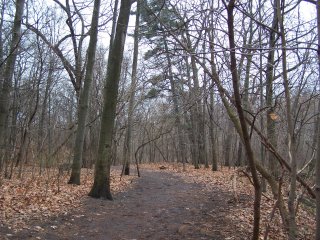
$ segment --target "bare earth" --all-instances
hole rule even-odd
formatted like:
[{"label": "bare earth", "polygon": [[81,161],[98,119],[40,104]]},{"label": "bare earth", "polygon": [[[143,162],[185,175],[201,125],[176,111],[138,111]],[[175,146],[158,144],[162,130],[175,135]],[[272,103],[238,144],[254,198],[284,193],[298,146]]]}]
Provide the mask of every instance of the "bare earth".
[{"label": "bare earth", "polygon": [[231,194],[218,187],[212,191],[208,192],[200,184],[184,182],[178,175],[164,171],[157,171],[143,170],[142,177],[134,181],[132,189],[114,196],[114,201],[109,201],[85,197],[82,207],[69,214],[58,216],[43,222],[35,221],[31,224],[35,227],[14,233],[7,229],[0,229],[3,234],[0,239],[44,239],[48,240],[59,239],[102,239],[106,240],[161,239],[208,239],[212,240],[229,239],[250,239],[250,228],[247,233],[237,231],[235,223],[225,217],[233,206]]}]

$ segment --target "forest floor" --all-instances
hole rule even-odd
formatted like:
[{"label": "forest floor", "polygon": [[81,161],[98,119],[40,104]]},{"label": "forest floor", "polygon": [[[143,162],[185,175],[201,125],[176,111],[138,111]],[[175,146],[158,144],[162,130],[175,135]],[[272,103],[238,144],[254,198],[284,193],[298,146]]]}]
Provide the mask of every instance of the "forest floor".
[{"label": "forest floor", "polygon": [[[132,176],[119,178],[120,171],[118,167],[112,171],[113,180],[112,189],[114,195],[114,201],[109,201],[87,197],[92,183],[92,171],[84,171],[81,187],[66,185],[67,176],[60,180],[58,192],[57,180],[53,182],[47,181],[46,186],[40,181],[20,182],[20,189],[12,186],[3,179],[0,194],[0,209],[2,213],[0,217],[0,239],[110,239],[115,240],[152,239],[209,239],[213,240],[228,239],[250,239],[250,234],[252,230],[252,218],[253,190],[248,179],[235,170],[225,168],[217,172],[213,172],[208,169],[195,170],[189,165],[186,172],[182,172],[181,166],[175,165],[165,165],[165,169],[160,170],[158,165],[142,165],[141,170],[141,178],[136,177],[134,170]],[[262,217],[261,240],[265,234],[266,226],[270,225],[268,239],[286,239],[278,214],[271,218],[274,200],[265,193],[262,203]],[[313,213],[307,209],[300,208],[298,218],[300,239],[312,239],[315,227]],[[30,189],[26,190],[27,182]],[[46,196],[44,190],[41,186],[46,188]]]}]

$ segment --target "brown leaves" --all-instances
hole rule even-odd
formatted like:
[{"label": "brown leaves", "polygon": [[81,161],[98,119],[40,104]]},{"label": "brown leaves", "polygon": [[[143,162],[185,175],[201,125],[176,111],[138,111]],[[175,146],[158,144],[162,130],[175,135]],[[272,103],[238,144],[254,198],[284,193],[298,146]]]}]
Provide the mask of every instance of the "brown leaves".
[{"label": "brown leaves", "polygon": [[[0,222],[15,230],[17,230],[28,227],[28,220],[33,219],[40,219],[59,214],[66,214],[73,209],[79,207],[81,204],[81,199],[87,195],[93,183],[93,172],[90,170],[82,170],[81,186],[67,184],[68,179],[68,175],[59,176],[57,171],[50,170],[40,175],[35,173],[24,176],[20,179],[2,180],[2,186],[0,190]],[[112,171],[111,174],[112,179],[111,188],[113,193],[123,191],[130,186],[129,185],[133,177],[126,177],[119,181],[120,171]],[[26,171],[31,170],[32,169],[26,169]]]},{"label": "brown leaves", "polygon": [[[11,227],[15,230],[28,227],[28,221],[34,219],[41,219],[60,214],[67,214],[73,209],[81,207],[83,197],[86,197],[92,185],[93,177],[93,172],[90,170],[82,170],[81,186],[67,185],[68,176],[64,176],[59,179],[56,171],[49,170],[41,176],[29,174],[21,179],[4,180],[0,192],[0,222]],[[150,164],[141,166],[143,178],[143,169],[160,172],[171,172],[180,177],[184,182],[197,183],[201,188],[203,195],[213,199],[218,195],[222,195],[225,202],[223,210],[220,206],[217,200],[212,209],[202,209],[210,219],[221,219],[221,216],[236,226],[228,231],[224,228],[214,230],[223,232],[225,239],[237,239],[233,237],[234,231],[242,233],[247,237],[250,238],[247,233],[252,230],[253,216],[253,195],[254,191],[252,185],[249,180],[244,174],[240,175],[237,169],[223,168],[216,172],[202,168],[197,170],[191,165],[186,165],[186,170],[184,173],[180,164]],[[287,239],[278,210],[276,210],[273,217],[272,210],[274,209],[275,201],[271,193],[267,191],[262,197],[261,208],[261,239],[263,239],[267,226],[270,225],[269,232],[269,239]],[[314,212],[300,204],[298,208],[297,220],[299,232],[299,239],[312,239],[315,229]],[[123,176],[120,182],[120,171],[112,171],[112,193],[123,191],[129,188],[134,177]],[[178,227],[178,232],[182,235],[187,234],[191,229],[188,222]],[[213,226],[209,225],[201,225],[195,224],[200,229],[199,231],[205,233],[212,231]],[[195,206],[202,205],[200,197]],[[287,188],[284,183],[283,192]],[[160,171],[160,166],[166,167]],[[50,228],[54,230],[55,224]],[[187,209],[191,214],[192,209]]]},{"label": "brown leaves", "polygon": [[[230,199],[226,199],[230,207],[229,211],[219,212],[221,209],[208,210],[208,214],[214,218],[219,214],[223,214],[237,226],[236,232],[244,232],[251,231],[253,222],[253,199],[254,189],[248,178],[237,169],[224,167],[213,173],[210,169],[200,168],[202,169],[196,169],[191,165],[186,165],[186,171],[183,173],[181,164],[173,164],[171,165],[165,165],[166,169],[161,171],[169,171],[177,173],[185,182],[196,183],[203,185],[203,191],[212,192],[218,188],[220,191],[229,192]],[[267,225],[270,225],[268,239],[288,239],[282,223],[278,209],[272,219],[270,217],[276,201],[273,199],[273,195],[268,191],[263,194],[261,205],[261,228],[260,239],[263,239]],[[315,230],[315,218],[313,213],[300,204],[298,213],[297,214],[297,220],[299,239],[313,239]],[[160,171],[159,167],[163,165],[156,164],[148,165],[142,165],[141,168],[151,169],[155,171]],[[231,234],[226,233],[226,239],[233,239]]]}]

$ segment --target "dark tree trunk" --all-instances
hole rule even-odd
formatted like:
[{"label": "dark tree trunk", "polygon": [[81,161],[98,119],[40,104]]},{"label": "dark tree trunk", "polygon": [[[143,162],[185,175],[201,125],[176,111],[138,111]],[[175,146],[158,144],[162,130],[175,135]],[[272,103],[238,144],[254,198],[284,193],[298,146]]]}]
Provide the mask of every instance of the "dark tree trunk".
[{"label": "dark tree trunk", "polygon": [[78,117],[78,125],[75,142],[74,151],[74,156],[72,166],[72,170],[70,178],[68,183],[80,185],[80,176],[82,164],[83,152],[84,141],[85,135],[85,128],[88,112],[89,98],[91,85],[93,77],[93,71],[95,60],[96,47],[97,43],[98,27],[99,18],[100,0],[95,0],[94,4],[90,34],[90,39],[88,49],[88,53],[86,71],[83,88],[80,94],[79,102]]},{"label": "dark tree trunk", "polygon": [[[275,62],[274,58],[275,54],[276,34],[274,30],[270,30],[269,43],[269,47],[270,51],[269,51],[267,59],[266,76],[266,104],[268,108],[267,113],[267,136],[269,140],[275,148],[277,146],[277,142],[276,127],[275,120],[271,118],[274,114],[274,102],[273,104],[274,98],[273,88],[274,84],[274,66]],[[267,153],[268,157],[268,162],[269,168],[276,178],[279,174],[279,165],[275,157],[271,153]],[[276,8],[274,8],[272,25],[272,29],[277,29],[278,23]],[[274,5],[276,4],[274,0]]]},{"label": "dark tree trunk", "polygon": [[232,122],[229,120],[227,120],[228,122],[226,129],[227,132],[225,137],[224,146],[224,165],[228,167],[232,166],[231,165],[230,163],[231,149],[232,133],[233,129]]},{"label": "dark tree trunk", "polygon": [[89,196],[97,198],[103,198],[112,200],[112,195],[110,189],[110,170],[112,154],[111,149],[114,126],[116,114],[116,107],[118,95],[119,83],[125,42],[131,7],[131,1],[125,0],[121,0],[121,4],[116,31],[115,38],[109,53],[107,70],[106,85],[104,91],[104,101],[103,110],[101,118],[101,123],[99,144],[97,158],[95,166],[94,182],[90,192]]},{"label": "dark tree trunk", "polygon": [[[318,132],[316,133],[317,137],[317,145],[316,166],[316,173],[315,180],[316,188],[315,186],[316,202],[316,238],[314,239],[320,239],[320,127],[319,129],[320,121],[320,117],[318,114],[317,120],[318,128]],[[316,4],[317,14],[317,23],[318,43],[318,69],[319,73],[318,78],[318,85],[320,82],[320,0],[317,0]],[[320,105],[320,101],[318,101],[318,109],[320,108],[319,105]]]},{"label": "dark tree trunk", "polygon": [[286,109],[287,131],[288,149],[289,157],[291,165],[290,180],[290,184],[288,198],[289,222],[289,226],[288,239],[293,240],[297,239],[296,211],[296,207],[295,205],[296,199],[297,165],[297,138],[295,132],[295,126],[292,106],[291,101],[291,96],[290,91],[289,78],[287,68],[287,59],[286,40],[282,7],[283,2],[279,0],[276,0],[277,17],[279,25],[282,51],[282,73],[284,89],[285,97]]},{"label": "dark tree trunk", "polygon": [[235,162],[235,166],[242,166],[242,145],[243,145],[241,141],[242,140],[238,141],[237,157],[236,164]]},{"label": "dark tree trunk", "polygon": [[135,24],[134,41],[133,64],[132,62],[132,77],[131,81],[129,102],[128,111],[127,127],[125,135],[124,150],[124,175],[129,175],[130,173],[130,165],[132,153],[132,136],[131,138],[132,133],[133,117],[134,108],[135,94],[137,82],[137,71],[138,61],[139,39],[139,33],[140,11],[140,0],[137,0],[136,20]]},{"label": "dark tree trunk", "polygon": [[178,135],[177,157],[178,161],[183,163],[183,171],[185,171],[186,156],[185,155],[185,146],[183,141],[181,117],[181,113],[179,108],[178,97],[178,93],[176,85],[176,83],[174,79],[172,68],[172,62],[169,55],[169,50],[167,44],[167,39],[164,39],[164,43],[166,52],[166,57],[168,64],[169,73],[169,77],[172,95],[174,111],[175,119],[175,125]]},{"label": "dark tree trunk", "polygon": [[12,39],[10,44],[10,48],[9,55],[6,60],[3,75],[1,73],[0,78],[1,78],[0,83],[2,83],[2,87],[0,90],[0,147],[4,146],[5,140],[6,132],[8,128],[5,123],[8,123],[7,119],[9,112],[10,100],[10,96],[12,88],[12,81],[18,49],[20,43],[21,33],[22,16],[23,16],[25,0],[16,0],[16,9],[13,27],[12,30]]},{"label": "dark tree trunk", "polygon": [[232,76],[233,89],[234,91],[235,105],[237,110],[242,132],[244,144],[250,168],[253,180],[254,190],[255,188],[254,211],[253,236],[252,237],[253,240],[259,240],[260,218],[261,191],[261,189],[259,178],[257,173],[254,155],[251,145],[248,130],[247,124],[245,118],[244,112],[242,106],[240,93],[239,88],[239,80],[237,72],[236,52],[236,48],[234,36],[234,19],[233,12],[235,5],[235,0],[231,0],[227,7],[227,17],[229,42],[230,52],[230,68]]}]

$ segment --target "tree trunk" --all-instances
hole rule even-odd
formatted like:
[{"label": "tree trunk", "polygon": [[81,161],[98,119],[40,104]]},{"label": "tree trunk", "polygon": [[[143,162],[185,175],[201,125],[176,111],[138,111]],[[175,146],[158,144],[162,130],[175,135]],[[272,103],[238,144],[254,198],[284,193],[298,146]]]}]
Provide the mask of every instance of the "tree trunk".
[{"label": "tree trunk", "polygon": [[210,98],[209,109],[210,113],[209,114],[210,118],[209,127],[209,131],[211,147],[211,153],[212,171],[217,171],[218,169],[217,150],[216,137],[215,130],[215,126],[213,117],[214,107],[214,92],[213,87],[211,87],[210,92]]},{"label": "tree trunk", "polygon": [[[199,150],[197,142],[197,134],[198,132],[195,118],[196,116],[194,107],[191,107],[190,112],[190,119],[185,119],[188,124],[188,129],[189,133],[188,134],[190,141],[191,146],[190,148],[192,159],[195,169],[199,169],[199,157],[198,159],[199,154]],[[186,55],[185,60],[186,68],[186,72],[188,80],[189,94],[189,98],[191,101],[194,100],[194,92],[192,88],[191,77],[190,65],[189,64],[188,58]],[[187,115],[186,118],[188,118]]]},{"label": "tree trunk", "polygon": [[174,109],[175,122],[175,126],[178,134],[178,152],[177,156],[178,162],[182,162],[183,164],[183,171],[185,171],[186,156],[185,151],[185,147],[183,139],[182,125],[181,120],[181,113],[179,108],[178,93],[176,86],[176,84],[174,80],[172,68],[172,63],[169,54],[169,50],[167,44],[167,40],[165,37],[164,42],[164,43],[166,54],[166,58],[168,63],[169,77],[171,89],[173,105]]},{"label": "tree trunk", "polygon": [[78,117],[78,124],[75,142],[74,151],[74,156],[72,166],[72,170],[70,178],[68,183],[80,185],[80,176],[82,163],[83,153],[84,140],[85,136],[85,128],[88,112],[89,98],[91,85],[93,77],[93,71],[95,60],[96,47],[97,43],[98,27],[99,18],[100,0],[95,0],[94,4],[90,34],[90,39],[88,49],[88,53],[86,71],[83,88],[80,94],[79,102]]},{"label": "tree trunk", "polygon": [[210,9],[211,11],[209,27],[210,25],[210,31],[208,32],[209,42],[210,54],[211,72],[212,86],[210,89],[210,111],[209,115],[211,119],[210,120],[210,137],[211,141],[212,163],[212,171],[217,171],[218,169],[217,150],[217,146],[215,136],[215,126],[213,117],[214,107],[214,88],[213,88],[215,80],[218,80],[219,78],[216,68],[215,60],[214,47],[214,27],[213,22],[215,17],[213,13],[214,13],[213,8],[214,0],[210,1]]},{"label": "tree trunk", "polygon": [[[319,130],[315,133],[317,136],[317,149],[316,158],[315,177],[315,185],[316,205],[316,238],[314,239],[320,239],[320,128],[317,129]],[[318,27],[318,35],[320,33],[320,0],[318,0],[317,3],[317,9]],[[319,74],[320,72],[320,35],[317,36],[319,37],[318,53],[319,69]],[[318,126],[320,126],[320,116],[318,115],[317,119],[316,123],[317,121]],[[320,111],[320,101],[318,101],[318,108]],[[320,75],[318,77],[318,81],[320,84]]]},{"label": "tree trunk", "polygon": [[[207,127],[206,129],[207,123],[206,119],[207,113],[207,101],[209,97],[207,90],[208,85],[207,87],[208,82],[207,78],[207,74],[205,71],[203,74],[203,82],[202,93],[203,91],[202,113],[201,126],[200,126],[202,134],[203,148],[204,154],[205,168],[209,168],[208,155],[208,140]],[[202,48],[203,52],[204,53],[206,52],[206,43],[204,40]],[[205,53],[203,56],[203,64],[207,63],[205,57],[206,59]],[[204,37],[205,39],[208,33],[206,30],[205,33]]]},{"label": "tree trunk", "polygon": [[5,64],[4,72],[3,73],[1,83],[2,81],[2,89],[0,89],[0,143],[0,147],[4,146],[5,140],[5,132],[8,128],[6,125],[7,119],[9,112],[10,101],[10,97],[12,85],[12,80],[18,49],[20,43],[22,18],[24,10],[24,6],[25,0],[16,0],[16,9],[13,27],[12,30],[12,39],[10,45],[9,55]]},{"label": "tree trunk", "polygon": [[[260,66],[259,70],[259,74],[260,82],[259,80],[260,85],[259,89],[260,97],[260,108],[261,110],[264,106],[264,92],[263,73],[263,52],[262,43],[263,45],[262,39],[262,35],[263,30],[264,29],[260,26],[258,30],[259,37],[258,35],[260,51],[259,62],[259,66]],[[265,152],[265,148],[262,143],[261,141],[260,143],[260,160],[263,166],[266,166]],[[260,121],[261,131],[264,132],[265,126],[264,120],[264,116],[262,114],[260,117]],[[262,178],[262,183],[261,181],[262,188],[262,192],[266,192],[267,187],[265,178]],[[261,11],[262,7],[262,3],[260,1],[258,5],[259,13],[259,21],[262,21],[262,15]],[[272,51],[274,50],[269,50]]]},{"label": "tree trunk", "polygon": [[46,83],[44,95],[41,110],[39,122],[38,137],[37,147],[38,155],[40,170],[40,175],[42,172],[42,167],[43,169],[45,162],[44,163],[44,158],[43,151],[44,153],[43,145],[44,147],[45,126],[45,119],[47,112],[48,104],[48,100],[50,92],[50,90],[53,80],[53,74],[54,70],[55,60],[53,55],[49,55],[49,70]]},{"label": "tree trunk", "polygon": [[285,91],[286,113],[287,123],[288,145],[289,157],[291,165],[290,182],[290,187],[288,199],[289,221],[289,228],[288,239],[295,240],[297,236],[297,229],[295,215],[295,209],[296,189],[297,173],[297,169],[296,138],[294,130],[294,121],[292,113],[291,104],[290,88],[287,70],[286,42],[284,25],[281,10],[280,0],[276,0],[276,4],[277,14],[280,30],[281,43],[282,49],[282,67],[283,83]]},{"label": "tree trunk", "polygon": [[[249,28],[249,30],[248,30],[250,34],[249,33],[248,41],[246,44],[248,48],[247,52],[244,54],[247,61],[246,60],[245,73],[244,83],[243,106],[245,111],[245,115],[247,115],[247,112],[250,110],[249,97],[250,77],[251,77],[250,72],[252,62],[252,58],[253,56],[251,48],[253,47],[252,44],[254,32],[253,34],[253,21],[250,17]],[[252,1],[250,1],[248,2],[250,10],[250,15],[252,15]],[[238,69],[239,74],[241,74],[241,68]],[[247,34],[244,36],[247,37]],[[241,81],[240,78],[239,81]]]},{"label": "tree trunk", "polygon": [[[20,163],[22,166],[23,162],[23,157],[26,151],[27,147],[27,137],[29,133],[32,122],[36,115],[38,108],[39,104],[40,92],[40,85],[42,77],[43,68],[42,61],[41,62],[40,67],[32,77],[30,75],[30,78],[34,78],[33,88],[32,86],[33,91],[36,91],[32,97],[35,101],[34,106],[32,106],[32,100],[29,107],[28,108],[31,112],[28,114],[27,121],[26,125],[23,130],[21,142],[19,151],[18,152],[16,162],[16,168]],[[19,172],[19,179],[21,176],[21,172]],[[37,72],[40,71],[38,76]]]},{"label": "tree trunk", "polygon": [[230,67],[232,78],[233,88],[234,92],[235,104],[237,110],[242,132],[244,144],[253,180],[254,189],[255,189],[254,209],[254,213],[253,234],[252,239],[257,240],[259,239],[260,217],[261,192],[261,188],[259,178],[257,173],[255,160],[253,151],[251,146],[250,139],[245,118],[244,112],[242,108],[241,98],[239,88],[239,79],[237,75],[237,68],[236,55],[235,48],[236,50],[234,35],[234,21],[233,12],[235,5],[235,0],[231,0],[227,7],[227,15],[229,47],[230,47]]},{"label": "tree trunk", "polygon": [[115,0],[114,5],[112,20],[112,27],[111,31],[110,42],[109,49],[113,48],[112,47],[112,43],[113,44],[116,32],[116,26],[117,22],[118,10],[119,0]]},{"label": "tree trunk", "polygon": [[107,70],[106,85],[104,91],[104,101],[103,110],[101,118],[101,123],[99,143],[97,158],[95,166],[94,182],[90,192],[89,196],[97,198],[104,198],[112,200],[112,195],[110,189],[110,179],[111,153],[112,137],[116,114],[116,108],[122,61],[125,41],[129,19],[131,6],[131,1],[125,0],[121,0],[121,4],[120,9],[115,38],[109,53]]},{"label": "tree trunk", "polygon": [[226,134],[224,144],[224,166],[230,167],[231,166],[230,161],[231,152],[231,148],[232,134],[233,130],[232,121],[231,122],[228,118],[227,120],[228,124],[227,122],[226,131],[227,131]]},{"label": "tree trunk", "polygon": [[[5,19],[4,17],[4,13],[6,5],[4,1],[3,0],[1,8],[0,23],[0,74],[2,77],[3,73],[4,55],[3,42],[4,44],[3,34],[4,30],[3,27]],[[1,92],[3,82],[3,78],[0,78],[0,90]],[[1,164],[0,166],[1,168]]]},{"label": "tree trunk", "polygon": [[[274,57],[275,53],[276,35],[275,31],[270,30],[269,42],[269,47],[270,51],[268,53],[266,71],[266,106],[268,107],[267,112],[267,136],[269,140],[275,148],[277,146],[276,123],[272,117],[274,114],[274,107],[273,98],[274,92],[273,94],[274,68],[275,62]],[[279,164],[275,158],[272,153],[267,153],[268,158],[268,162],[269,168],[276,178],[279,176]],[[278,21],[276,9],[274,7],[272,26],[271,28],[276,30],[278,27]],[[276,3],[274,0],[274,6]]]},{"label": "tree trunk", "polygon": [[186,32],[186,39],[188,47],[191,52],[191,56],[190,57],[191,61],[191,65],[192,75],[193,87],[190,83],[191,90],[190,88],[191,94],[191,100],[195,103],[192,103],[193,107],[191,109],[191,117],[193,124],[193,128],[192,130],[194,134],[194,148],[196,155],[195,155],[197,159],[194,159],[196,169],[199,168],[198,163],[205,164],[205,160],[204,137],[204,128],[202,128],[203,117],[201,110],[201,94],[199,81],[198,70],[196,63],[195,53],[194,52],[195,46],[192,46],[192,44],[188,30]]},{"label": "tree trunk", "polygon": [[243,145],[241,141],[242,140],[239,140],[237,146],[238,144],[237,153],[237,159],[235,165],[236,166],[243,166],[242,155],[242,145]]},{"label": "tree trunk", "polygon": [[195,133],[195,142],[198,154],[198,162],[202,164],[206,163],[205,162],[205,158],[204,137],[204,128],[202,127],[203,117],[201,110],[201,101],[200,99],[201,95],[198,76],[198,71],[194,55],[191,55],[191,64],[193,75],[194,91],[194,95],[193,93],[195,103],[193,115],[196,132]]},{"label": "tree trunk", "polygon": [[[315,184],[316,204],[316,238],[314,239],[320,239],[320,126],[319,128],[320,122],[320,117],[318,114],[317,120],[318,128],[318,132],[316,133],[317,137],[317,148],[316,163],[315,180]],[[320,0],[317,0],[316,4],[317,14],[317,19],[318,47],[318,53],[317,51],[318,57],[318,72],[319,70],[318,77],[318,84],[320,84]],[[320,101],[318,101],[318,110],[320,107]]]},{"label": "tree trunk", "polygon": [[133,114],[134,108],[135,94],[137,82],[137,69],[138,61],[139,39],[139,33],[140,11],[140,0],[137,0],[136,20],[135,24],[134,39],[134,48],[133,57],[132,72],[132,76],[130,90],[129,104],[128,108],[127,127],[125,135],[124,150],[124,174],[129,176],[130,172],[130,164],[131,160],[130,159],[132,155],[132,139],[131,134],[132,136]]}]

